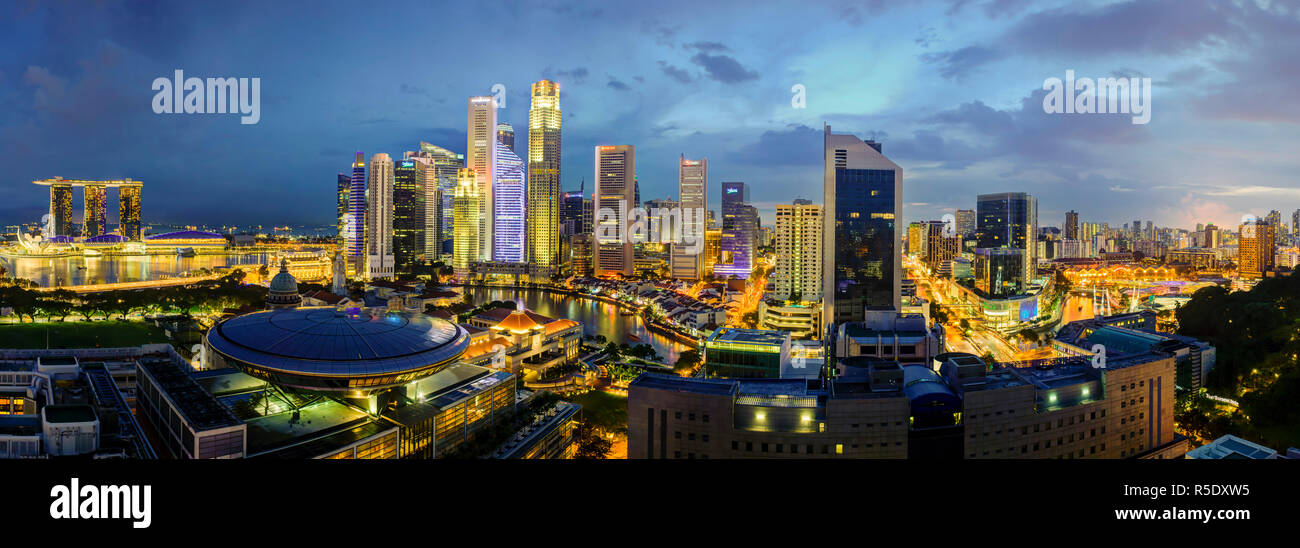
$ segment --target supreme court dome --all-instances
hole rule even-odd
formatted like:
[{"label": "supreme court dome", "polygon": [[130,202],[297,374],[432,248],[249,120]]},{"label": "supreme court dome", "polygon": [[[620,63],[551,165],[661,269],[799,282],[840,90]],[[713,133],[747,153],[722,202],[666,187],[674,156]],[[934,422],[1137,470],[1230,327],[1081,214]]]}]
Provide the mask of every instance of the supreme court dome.
[{"label": "supreme court dome", "polygon": [[317,391],[366,393],[402,385],[431,375],[454,363],[469,346],[469,335],[464,329],[446,320],[411,312],[343,312],[331,307],[283,308],[251,313],[222,321],[210,330],[205,340],[211,360],[224,363],[255,377],[286,387]]}]

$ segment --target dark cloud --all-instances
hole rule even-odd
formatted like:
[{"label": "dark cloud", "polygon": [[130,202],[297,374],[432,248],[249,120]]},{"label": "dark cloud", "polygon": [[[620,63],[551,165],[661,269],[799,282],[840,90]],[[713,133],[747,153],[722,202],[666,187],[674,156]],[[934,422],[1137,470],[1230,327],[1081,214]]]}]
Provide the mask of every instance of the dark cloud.
[{"label": "dark cloud", "polygon": [[1001,52],[985,46],[968,46],[955,50],[924,54],[920,57],[925,62],[938,65],[940,74],[943,78],[960,80],[979,67],[999,59],[1004,56]]},{"label": "dark cloud", "polygon": [[664,61],[658,61],[661,71],[670,78],[681,83],[690,83],[692,78],[688,71],[667,63]]},{"label": "dark cloud", "polygon": [[819,165],[822,152],[822,131],[805,125],[791,124],[780,130],[772,130],[764,131],[756,142],[743,146],[731,154],[728,159],[739,164],[768,166],[809,165]]},{"label": "dark cloud", "polygon": [[704,69],[709,77],[720,82],[731,84],[757,79],[759,74],[744,67],[735,59],[726,55],[712,55],[702,52],[692,56],[691,61]]},{"label": "dark cloud", "polygon": [[607,83],[607,87],[617,90],[622,91],[626,91],[630,89],[630,86],[625,83],[614,78],[610,77],[609,81]]},{"label": "dark cloud", "polygon": [[705,52],[725,52],[730,50],[726,45],[719,42],[707,41],[699,41],[682,45],[684,48]]},{"label": "dark cloud", "polygon": [[573,69],[565,70],[557,70],[549,67],[542,72],[544,77],[558,81],[562,83],[567,80],[579,84],[584,83],[589,74],[589,70],[585,67],[577,67]]}]

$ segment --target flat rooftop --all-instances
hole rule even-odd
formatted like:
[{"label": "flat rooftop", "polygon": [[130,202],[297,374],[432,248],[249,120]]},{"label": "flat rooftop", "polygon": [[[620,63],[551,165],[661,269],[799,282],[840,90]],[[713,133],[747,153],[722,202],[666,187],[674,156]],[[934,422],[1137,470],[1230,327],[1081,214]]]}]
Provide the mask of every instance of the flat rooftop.
[{"label": "flat rooftop", "polygon": [[751,345],[781,347],[791,336],[789,332],[781,331],[729,328],[718,328],[708,338],[706,343],[734,343]]},{"label": "flat rooftop", "polygon": [[97,416],[91,406],[79,404],[68,405],[56,404],[43,407],[43,413],[46,421],[53,423],[75,423],[92,422],[97,420]]}]

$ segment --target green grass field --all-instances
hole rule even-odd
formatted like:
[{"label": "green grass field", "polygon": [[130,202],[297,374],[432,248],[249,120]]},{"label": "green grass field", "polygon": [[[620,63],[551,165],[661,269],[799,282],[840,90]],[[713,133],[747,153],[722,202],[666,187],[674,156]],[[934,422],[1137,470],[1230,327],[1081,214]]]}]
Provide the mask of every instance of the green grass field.
[{"label": "green grass field", "polygon": [[8,324],[0,325],[0,348],[14,348],[25,349],[46,347],[47,330],[50,348],[130,347],[150,343],[164,343],[168,342],[163,329],[141,322],[110,320],[112,321],[83,322],[75,321],[27,324]]},{"label": "green grass field", "polygon": [[599,391],[590,391],[577,396],[565,397],[564,400],[582,405],[581,413],[594,425],[613,432],[625,432],[627,427],[627,398]]}]

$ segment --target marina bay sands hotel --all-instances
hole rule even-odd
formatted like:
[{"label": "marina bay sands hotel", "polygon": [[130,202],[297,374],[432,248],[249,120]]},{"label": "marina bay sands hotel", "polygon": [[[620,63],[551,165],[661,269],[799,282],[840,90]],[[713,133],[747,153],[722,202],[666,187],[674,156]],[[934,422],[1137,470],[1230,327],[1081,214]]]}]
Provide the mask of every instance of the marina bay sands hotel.
[{"label": "marina bay sands hotel", "polygon": [[81,180],[67,180],[59,177],[49,179],[33,181],[37,185],[49,186],[50,190],[50,213],[54,234],[49,236],[73,236],[73,187],[84,188],[84,211],[82,237],[90,238],[106,234],[107,188],[113,187],[118,189],[119,220],[120,234],[128,241],[141,241],[141,181],[128,179],[99,181]]}]

